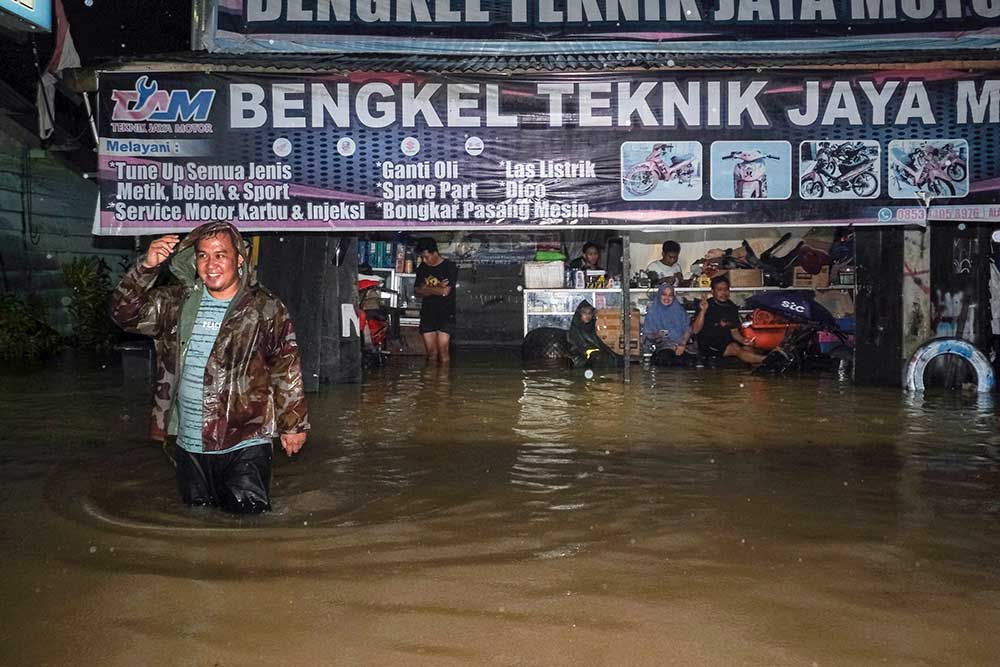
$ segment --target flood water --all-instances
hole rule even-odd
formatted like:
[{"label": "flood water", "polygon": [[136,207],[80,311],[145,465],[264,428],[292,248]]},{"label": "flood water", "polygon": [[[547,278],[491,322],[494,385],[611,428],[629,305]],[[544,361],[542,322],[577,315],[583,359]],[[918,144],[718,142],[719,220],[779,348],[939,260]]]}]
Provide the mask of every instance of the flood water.
[{"label": "flood water", "polygon": [[112,367],[94,370],[68,365],[0,374],[0,536],[4,565],[0,588],[0,665],[106,665],[993,665],[1000,654],[1000,435],[994,401],[946,392],[915,398],[896,390],[857,388],[833,378],[760,378],[735,370],[638,371],[626,387],[613,374],[588,381],[574,371],[522,370],[513,360],[463,357],[445,371],[410,362],[383,369],[366,385],[331,388],[311,399],[312,434],[300,457],[275,457],[272,514],[248,519],[180,506],[167,457],[146,439],[147,393]]}]

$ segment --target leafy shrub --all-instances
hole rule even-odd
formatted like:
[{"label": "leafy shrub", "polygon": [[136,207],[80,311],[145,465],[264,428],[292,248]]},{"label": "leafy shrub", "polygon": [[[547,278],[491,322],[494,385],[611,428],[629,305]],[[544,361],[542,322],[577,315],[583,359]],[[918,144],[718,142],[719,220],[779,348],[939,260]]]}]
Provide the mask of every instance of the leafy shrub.
[{"label": "leafy shrub", "polygon": [[18,296],[10,292],[0,293],[0,359],[7,361],[27,361],[41,359],[54,353],[62,346],[63,342],[58,332],[48,325],[39,313]]},{"label": "leafy shrub", "polygon": [[112,290],[110,274],[110,268],[103,259],[96,257],[78,258],[63,266],[64,280],[72,292],[68,309],[72,325],[74,342],[78,348],[99,353],[107,353],[119,339],[121,333],[110,317],[110,299]]}]

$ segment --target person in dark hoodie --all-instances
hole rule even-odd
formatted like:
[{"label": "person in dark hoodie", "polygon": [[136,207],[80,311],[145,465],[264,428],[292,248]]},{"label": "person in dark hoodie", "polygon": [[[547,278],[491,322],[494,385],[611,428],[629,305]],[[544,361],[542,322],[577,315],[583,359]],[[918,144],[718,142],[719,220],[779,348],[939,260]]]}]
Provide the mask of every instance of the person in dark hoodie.
[{"label": "person in dark hoodie", "polygon": [[[235,226],[221,221],[197,227],[182,241],[174,234],[154,239],[144,257],[126,273],[112,295],[112,317],[125,330],[153,337],[157,354],[157,376],[155,384],[152,429],[154,439],[168,442],[176,438],[176,477],[183,502],[198,506],[218,506],[235,513],[257,513],[269,510],[273,439],[277,437],[289,457],[304,446],[309,425],[298,349],[292,322],[284,303],[254,281],[249,265],[246,245]],[[162,264],[166,261],[178,284],[154,287]]]},{"label": "person in dark hoodie", "polygon": [[588,301],[584,300],[578,306],[573,316],[567,336],[571,363],[574,368],[589,367],[612,367],[620,365],[622,357],[610,349],[599,337],[596,330],[596,312],[594,308]]}]

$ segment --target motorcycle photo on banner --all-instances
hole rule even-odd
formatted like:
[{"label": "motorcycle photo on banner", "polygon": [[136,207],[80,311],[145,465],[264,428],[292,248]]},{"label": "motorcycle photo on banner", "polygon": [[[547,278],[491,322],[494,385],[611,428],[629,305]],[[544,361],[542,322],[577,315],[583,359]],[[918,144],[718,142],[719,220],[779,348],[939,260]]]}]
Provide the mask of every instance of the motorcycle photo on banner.
[{"label": "motorcycle photo on banner", "polygon": [[[787,199],[791,196],[790,177],[791,151],[789,143],[780,141],[747,142],[733,142],[721,141],[712,144],[712,196],[716,199]],[[724,177],[731,169],[731,178]]]},{"label": "motorcycle photo on banner", "polygon": [[800,144],[800,196],[805,199],[836,198],[876,198],[880,191],[880,148],[878,142],[870,141],[810,141]]},{"label": "motorcycle photo on banner", "polygon": [[968,143],[962,139],[934,141],[892,141],[889,145],[889,166],[890,172],[889,193],[891,197],[918,197],[918,192],[925,191],[933,198],[952,197],[965,197],[969,192],[968,171],[967,167]]},{"label": "motorcycle photo on banner", "polygon": [[702,196],[702,145],[698,142],[659,143],[655,142],[624,142],[621,147],[621,162],[624,173],[622,180],[622,198],[626,200],[640,199],[653,200],[696,200]]}]

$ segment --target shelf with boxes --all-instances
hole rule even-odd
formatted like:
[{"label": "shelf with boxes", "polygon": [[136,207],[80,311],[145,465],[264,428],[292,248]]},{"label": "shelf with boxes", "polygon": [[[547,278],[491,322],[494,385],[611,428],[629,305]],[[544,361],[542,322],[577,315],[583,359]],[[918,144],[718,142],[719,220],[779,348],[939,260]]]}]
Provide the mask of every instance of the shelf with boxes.
[{"label": "shelf with boxes", "polygon": [[855,281],[855,270],[853,266],[838,267],[836,274],[831,276],[830,267],[825,266],[818,273],[813,274],[799,267],[792,268],[789,284],[787,288],[767,286],[764,283],[764,277],[761,271],[756,269],[742,269],[730,270],[726,272],[730,280],[731,288],[780,289],[812,289],[816,290],[825,289],[853,289]]},{"label": "shelf with boxes", "polygon": [[414,273],[394,272],[392,288],[397,306],[400,310],[400,326],[419,327],[420,298],[415,295],[414,290],[416,277]]},{"label": "shelf with boxes", "polygon": [[621,309],[622,293],[620,289],[592,289],[538,288],[524,290],[523,298],[524,318],[524,335],[535,328],[548,327],[569,328],[574,312],[581,302],[586,300],[598,310],[611,309]]},{"label": "shelf with boxes", "polygon": [[[622,301],[621,289],[575,289],[553,288],[549,289],[525,289],[523,299],[524,336],[533,329],[544,327],[554,327],[568,329],[577,306],[584,300],[589,301],[598,311],[614,309],[619,315],[614,320],[619,323]],[[756,293],[811,289],[819,293],[841,293],[847,301],[841,305],[841,311],[849,311],[853,316],[853,285],[836,285],[823,287],[731,287],[732,299],[745,314],[752,311],[742,307],[746,298]],[[656,294],[656,287],[644,288],[631,288],[630,293],[631,305],[640,318],[646,311],[647,304]],[[708,287],[682,287],[675,290],[689,312],[695,312],[696,299],[710,292]]]}]

